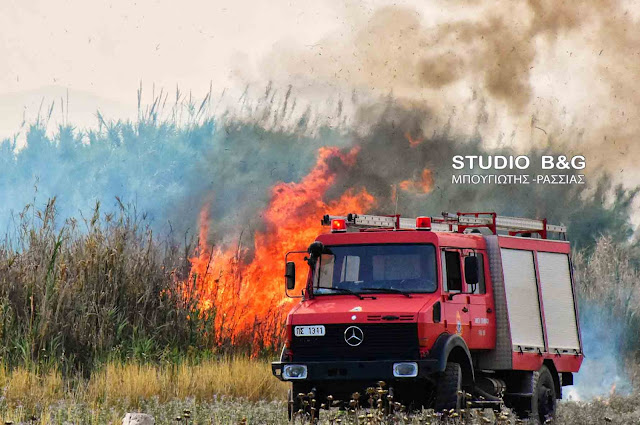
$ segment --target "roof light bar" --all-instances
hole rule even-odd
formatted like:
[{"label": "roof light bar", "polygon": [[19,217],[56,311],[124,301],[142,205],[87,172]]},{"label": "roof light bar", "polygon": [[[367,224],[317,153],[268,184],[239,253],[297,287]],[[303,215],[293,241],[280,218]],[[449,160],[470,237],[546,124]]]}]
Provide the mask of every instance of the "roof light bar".
[{"label": "roof light bar", "polygon": [[416,227],[415,225],[416,230],[431,230],[432,225],[430,217],[421,216],[416,218]]},{"label": "roof light bar", "polygon": [[337,233],[346,232],[347,228],[345,219],[332,219],[331,222],[331,232],[333,233]]}]

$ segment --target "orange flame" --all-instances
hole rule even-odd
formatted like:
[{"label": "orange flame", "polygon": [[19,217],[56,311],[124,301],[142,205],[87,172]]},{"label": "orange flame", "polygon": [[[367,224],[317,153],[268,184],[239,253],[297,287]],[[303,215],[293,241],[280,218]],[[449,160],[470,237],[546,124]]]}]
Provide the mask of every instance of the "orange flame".
[{"label": "orange flame", "polygon": [[421,175],[419,180],[406,180],[399,183],[399,187],[403,190],[408,191],[412,191],[418,193],[425,194],[431,191],[433,187],[433,177],[431,171],[428,169],[424,169]]},{"label": "orange flame", "polygon": [[421,144],[423,141],[423,139],[417,138],[419,139],[415,139],[411,136],[410,132],[406,131],[405,136],[407,139],[409,143],[410,147],[414,148]]},{"label": "orange flame", "polygon": [[336,175],[329,165],[334,161],[339,161],[346,167],[353,165],[358,152],[357,148],[345,153],[334,147],[320,149],[318,159],[312,171],[298,183],[278,183],[271,190],[271,200],[263,215],[265,230],[255,233],[251,260],[246,260],[250,251],[239,244],[234,248],[213,248],[206,244],[208,228],[208,209],[202,209],[200,220],[200,244],[197,257],[192,258],[191,280],[196,282],[196,290],[200,299],[200,309],[213,318],[215,335],[214,340],[217,345],[250,344],[254,354],[264,348],[276,348],[281,343],[284,317],[290,308],[293,300],[284,296],[284,255],[289,251],[305,249],[322,230],[320,219],[323,214],[343,214],[354,211],[367,211],[375,204],[374,198],[364,189],[358,192],[349,189],[337,200],[326,202],[322,199],[327,190],[334,184]]}]

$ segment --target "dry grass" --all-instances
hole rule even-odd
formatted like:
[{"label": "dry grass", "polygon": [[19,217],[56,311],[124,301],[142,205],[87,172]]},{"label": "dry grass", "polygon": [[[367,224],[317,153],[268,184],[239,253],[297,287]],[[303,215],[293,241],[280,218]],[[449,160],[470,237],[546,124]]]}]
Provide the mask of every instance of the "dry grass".
[{"label": "dry grass", "polygon": [[82,370],[86,375],[97,365],[108,359],[165,360],[178,358],[188,350],[193,352],[210,350],[213,346],[210,341],[207,323],[197,311],[197,298],[181,283],[188,275],[189,245],[181,247],[168,241],[162,242],[155,238],[148,222],[132,208],[121,204],[117,214],[102,214],[98,204],[92,214],[81,221],[70,219],[60,223],[56,215],[56,204],[54,198],[41,210],[29,204],[20,215],[18,224],[0,245],[0,360],[12,367],[24,365],[30,368],[59,367],[64,376]]},{"label": "dry grass", "polygon": [[194,365],[184,362],[178,365],[156,366],[149,364],[127,364],[111,363],[96,372],[89,382],[83,395],[84,401],[92,403],[126,400],[134,401],[156,397],[162,402],[176,398],[181,399],[192,397],[198,400],[208,400],[214,395],[246,398],[253,401],[264,399],[284,399],[286,392],[286,385],[274,378],[270,371],[270,366],[266,361],[254,360],[244,357],[237,357],[218,360],[207,360]]},{"label": "dry grass", "polygon": [[596,309],[600,320],[610,322],[614,331],[619,330],[623,339],[619,343],[619,348],[626,353],[633,353],[640,349],[640,342],[637,336],[640,329],[640,272],[638,268],[639,254],[636,246],[624,243],[615,243],[609,236],[598,239],[589,256],[580,254],[574,256],[574,263],[576,271],[576,279],[579,298],[588,309]]},{"label": "dry grass", "polygon": [[52,370],[42,373],[31,371],[23,367],[11,371],[5,366],[0,369],[0,385],[5,402],[10,405],[35,406],[48,404],[53,400],[64,398],[67,389],[60,373],[56,370]]},{"label": "dry grass", "polygon": [[52,369],[41,374],[21,366],[11,371],[4,367],[0,369],[0,386],[3,392],[3,402],[8,406],[20,406],[28,410],[38,409],[38,406],[47,406],[60,400],[69,399],[82,404],[105,407],[118,406],[138,409],[143,401],[155,399],[162,403],[175,399],[211,400],[215,396],[242,398],[252,401],[265,400],[284,400],[287,386],[271,376],[269,363],[264,360],[254,360],[244,357],[216,359],[210,359],[194,364],[183,362],[177,365],[160,365],[111,362],[96,370],[89,380],[65,380],[58,371]]},{"label": "dry grass", "polygon": [[[89,424],[94,425],[119,424],[126,411],[139,411],[148,413],[155,417],[157,424],[261,424],[283,425],[287,423],[285,397],[287,386],[271,376],[268,361],[243,357],[205,360],[199,364],[159,365],[111,362],[98,369],[89,380],[80,382],[67,381],[59,372],[52,370],[40,373],[20,367],[10,371],[5,367],[0,368],[0,420],[27,423],[33,416],[38,424]],[[408,413],[400,406],[396,406],[391,415],[383,414],[380,409],[366,409],[356,406],[351,410],[343,411],[336,408],[321,411],[319,425],[356,424],[405,424],[458,425],[527,423],[517,422],[511,411],[471,410],[460,413],[437,413],[430,410]],[[606,423],[619,424],[636,423],[640,418],[640,396],[615,396],[588,402],[560,402],[557,425],[601,424]],[[298,415],[295,424],[310,424],[308,416]],[[191,419],[185,420],[185,410]]]},{"label": "dry grass", "polygon": [[[201,401],[190,398],[161,402],[156,398],[143,400],[137,410],[152,415],[158,425],[202,424],[221,425],[287,425],[285,402],[279,401],[251,401],[239,398],[221,397],[214,397],[209,400]],[[489,410],[474,410],[465,412],[462,417],[449,414],[438,414],[429,410],[406,414],[400,411],[384,418],[382,422],[373,422],[376,411],[358,409],[356,412],[334,411],[321,411],[318,425],[368,425],[372,424],[435,425],[489,425],[526,424],[531,422],[517,420],[513,414],[507,410],[496,412]],[[622,425],[638,423],[640,419],[640,397],[636,396],[627,397],[615,396],[611,398],[585,403],[563,402],[559,405],[556,425],[596,425],[605,424]],[[89,405],[69,399],[63,399],[37,410],[37,424],[64,424],[119,425],[128,408],[123,405]],[[29,423],[29,418],[34,413],[24,406],[5,407],[4,403],[0,409],[0,420]],[[300,417],[295,420],[296,425],[308,424],[310,420]],[[185,411],[189,414],[190,421],[185,419]]]}]

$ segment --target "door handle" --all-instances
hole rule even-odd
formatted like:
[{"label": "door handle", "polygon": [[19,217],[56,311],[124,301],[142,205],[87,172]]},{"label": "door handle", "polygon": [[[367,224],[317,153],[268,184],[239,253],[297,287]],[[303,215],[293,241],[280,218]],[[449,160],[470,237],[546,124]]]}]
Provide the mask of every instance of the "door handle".
[{"label": "door handle", "polygon": [[463,307],[462,310],[465,314],[466,313],[469,311],[467,307]]}]

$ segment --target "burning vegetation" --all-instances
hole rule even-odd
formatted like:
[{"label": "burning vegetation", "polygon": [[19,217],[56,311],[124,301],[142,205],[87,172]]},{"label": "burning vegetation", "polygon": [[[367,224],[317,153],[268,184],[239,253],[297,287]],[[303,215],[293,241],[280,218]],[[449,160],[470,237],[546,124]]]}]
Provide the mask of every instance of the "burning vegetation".
[{"label": "burning vegetation", "polygon": [[407,191],[411,191],[422,194],[426,194],[432,190],[433,182],[433,178],[429,169],[424,169],[420,174],[420,178],[413,180],[407,180],[401,181],[398,185],[401,189]]},{"label": "burning vegetation", "polygon": [[364,189],[359,190],[347,189],[339,198],[329,201],[322,200],[325,194],[335,181],[337,168],[352,166],[358,151],[354,149],[344,153],[336,148],[321,148],[318,153],[318,159],[311,171],[298,183],[278,183],[271,190],[271,199],[266,209],[261,214],[265,223],[264,230],[254,233],[252,250],[242,247],[239,240],[236,247],[214,248],[207,243],[210,217],[206,209],[200,215],[200,240],[196,256],[191,259],[191,276],[203,314],[213,317],[217,345],[249,345],[255,353],[263,348],[277,350],[282,338],[284,318],[290,307],[292,299],[284,297],[282,290],[282,260],[285,253],[305,247],[321,230],[319,217],[326,213],[338,213],[342,211],[368,211],[375,203],[374,198]]}]

